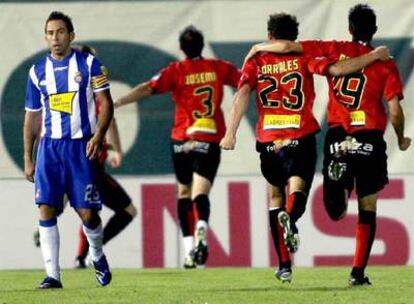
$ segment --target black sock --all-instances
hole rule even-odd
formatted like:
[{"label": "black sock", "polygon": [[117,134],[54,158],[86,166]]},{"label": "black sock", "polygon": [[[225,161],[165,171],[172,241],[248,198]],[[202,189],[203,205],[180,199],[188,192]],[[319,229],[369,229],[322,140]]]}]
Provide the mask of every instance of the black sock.
[{"label": "black sock", "polygon": [[284,244],[282,228],[280,227],[278,219],[278,215],[280,211],[283,211],[283,209],[277,209],[273,210],[269,210],[269,222],[272,235],[275,249],[277,253],[279,261],[279,268],[291,268],[291,264],[290,255],[285,244]]},{"label": "black sock", "polygon": [[199,194],[194,200],[194,202],[196,205],[197,210],[198,214],[198,220],[203,220],[208,223],[210,212],[210,202],[208,196],[204,194]]},{"label": "black sock", "polygon": [[122,210],[117,212],[111,217],[107,223],[104,228],[103,235],[103,244],[105,244],[119,233],[132,221],[133,217],[129,213],[124,210]]},{"label": "black sock", "polygon": [[195,223],[194,222],[193,203],[191,199],[189,198],[180,198],[182,199],[178,199],[177,206],[177,211],[181,230],[184,237],[193,235],[194,233],[194,227]]}]

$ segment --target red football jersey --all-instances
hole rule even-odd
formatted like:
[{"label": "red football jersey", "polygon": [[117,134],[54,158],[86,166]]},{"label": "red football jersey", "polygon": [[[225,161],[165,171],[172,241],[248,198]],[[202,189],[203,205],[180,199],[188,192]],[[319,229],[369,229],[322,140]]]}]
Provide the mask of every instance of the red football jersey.
[{"label": "red football jersey", "polygon": [[[341,125],[346,131],[351,133],[360,130],[379,130],[384,131],[387,123],[387,118],[386,111],[382,102],[382,95],[388,101],[395,97],[403,99],[402,85],[396,65],[394,61],[391,60],[386,62],[377,61],[360,71],[341,77],[334,77],[327,75],[329,90],[329,97],[327,117],[329,126],[334,126]],[[348,41],[346,42],[332,41],[328,42],[320,41],[304,41],[302,44],[304,53],[313,56],[326,56],[336,61],[354,57],[370,52],[372,48],[361,43]]]},{"label": "red football jersey", "polygon": [[256,89],[256,104],[259,114],[259,118],[256,127],[256,137],[259,142],[267,142],[282,139],[297,139],[309,134],[317,132],[320,128],[318,123],[313,114],[312,110],[315,97],[313,77],[314,70],[324,71],[333,61],[324,58],[316,59],[301,55],[296,55],[289,54],[285,55],[268,53],[263,52],[256,55],[245,64],[239,84],[239,88],[247,83],[251,89]]},{"label": "red football jersey", "polygon": [[223,95],[223,85],[229,85],[236,88],[241,75],[237,67],[230,63],[222,60],[214,59],[205,59],[200,57],[193,59],[188,59],[178,62],[171,63],[158,74],[151,79],[150,84],[156,94],[161,94],[168,91],[172,91],[172,98],[176,105],[174,125],[171,134],[171,138],[178,141],[190,139],[209,142],[219,142],[224,135],[225,131],[225,127],[224,116],[221,107]]}]

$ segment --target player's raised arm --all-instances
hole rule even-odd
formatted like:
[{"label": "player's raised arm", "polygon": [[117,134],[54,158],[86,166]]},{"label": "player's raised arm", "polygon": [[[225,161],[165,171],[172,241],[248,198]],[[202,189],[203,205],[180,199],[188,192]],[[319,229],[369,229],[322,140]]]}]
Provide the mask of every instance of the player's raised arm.
[{"label": "player's raised arm", "polygon": [[138,101],[153,94],[153,89],[150,85],[150,84],[149,80],[148,82],[144,82],[139,84],[126,94],[122,96],[115,100],[114,105],[115,109],[116,108],[135,102],[139,102]]},{"label": "player's raised arm", "polygon": [[220,143],[220,147],[225,150],[233,150],[235,146],[236,142],[236,136],[237,130],[240,124],[241,119],[246,112],[248,108],[249,99],[251,90],[248,84],[244,84],[239,90],[235,96],[230,113],[228,125],[226,132]]},{"label": "player's raised arm", "polygon": [[390,117],[390,121],[392,125],[397,136],[398,144],[401,151],[407,150],[411,144],[411,138],[405,136],[404,133],[405,118],[403,110],[400,104],[400,99],[399,101],[398,95],[387,102],[389,109]]},{"label": "player's raised arm", "polygon": [[370,52],[357,57],[351,58],[345,60],[341,60],[329,66],[328,73],[333,76],[343,76],[360,70],[377,60],[386,61],[392,58],[389,51],[388,47],[384,46],[381,46],[376,48]]}]

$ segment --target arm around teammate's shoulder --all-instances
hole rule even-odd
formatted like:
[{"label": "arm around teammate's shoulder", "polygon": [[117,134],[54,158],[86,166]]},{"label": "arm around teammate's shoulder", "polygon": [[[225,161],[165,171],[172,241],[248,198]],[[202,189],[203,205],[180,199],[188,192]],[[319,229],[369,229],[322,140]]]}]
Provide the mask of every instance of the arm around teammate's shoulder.
[{"label": "arm around teammate's shoulder", "polygon": [[370,52],[357,57],[351,58],[345,60],[341,60],[329,66],[328,73],[332,76],[343,76],[360,70],[378,60],[382,61],[386,61],[392,58],[389,51],[388,47],[384,46],[381,46],[376,48]]}]

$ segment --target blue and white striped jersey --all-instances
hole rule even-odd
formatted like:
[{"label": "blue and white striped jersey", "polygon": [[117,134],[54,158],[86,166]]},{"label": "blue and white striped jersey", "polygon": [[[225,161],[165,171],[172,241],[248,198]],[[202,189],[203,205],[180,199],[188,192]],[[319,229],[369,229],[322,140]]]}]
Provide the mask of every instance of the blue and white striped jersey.
[{"label": "blue and white striped jersey", "polygon": [[99,60],[90,54],[80,52],[76,50],[72,50],[71,54],[60,61],[55,59],[49,54],[43,59],[31,67],[28,80],[26,92],[25,107],[26,111],[38,111],[42,110],[42,129],[41,136],[59,139],[68,139],[89,138],[95,131],[97,117],[94,93],[109,89],[109,85],[106,68],[102,66]]}]

